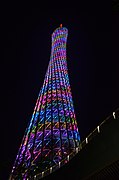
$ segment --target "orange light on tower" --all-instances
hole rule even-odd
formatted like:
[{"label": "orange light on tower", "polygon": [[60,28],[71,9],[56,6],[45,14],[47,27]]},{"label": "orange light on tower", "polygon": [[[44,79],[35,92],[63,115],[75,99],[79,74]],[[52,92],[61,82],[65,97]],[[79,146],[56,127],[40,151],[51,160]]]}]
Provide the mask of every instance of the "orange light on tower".
[{"label": "orange light on tower", "polygon": [[62,28],[62,24],[60,24],[60,28]]}]

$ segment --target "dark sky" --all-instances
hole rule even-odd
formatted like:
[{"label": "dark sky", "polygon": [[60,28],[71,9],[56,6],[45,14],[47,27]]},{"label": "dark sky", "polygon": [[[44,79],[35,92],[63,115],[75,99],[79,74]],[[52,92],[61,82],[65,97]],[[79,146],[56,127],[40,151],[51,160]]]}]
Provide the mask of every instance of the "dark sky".
[{"label": "dark sky", "polygon": [[70,8],[64,9],[58,8],[50,10],[40,10],[43,8],[17,8],[3,8],[3,19],[1,23],[2,35],[1,33],[3,52],[4,55],[1,61],[1,77],[1,127],[2,131],[1,142],[1,151],[2,149],[0,164],[0,169],[2,169],[2,176],[1,180],[6,180],[11,170],[27,125],[31,118],[39,91],[42,86],[44,78],[47,68],[50,56],[51,44],[51,33],[58,27],[61,22],[66,28],[67,26],[69,32],[67,44],[67,56],[69,75],[73,98],[75,111],[79,127],[80,136],[82,140],[98,125],[119,106],[119,68],[118,64],[119,56],[119,35],[118,14],[115,10],[112,15],[111,15],[106,6],[95,6],[95,7],[83,5],[76,9]]}]

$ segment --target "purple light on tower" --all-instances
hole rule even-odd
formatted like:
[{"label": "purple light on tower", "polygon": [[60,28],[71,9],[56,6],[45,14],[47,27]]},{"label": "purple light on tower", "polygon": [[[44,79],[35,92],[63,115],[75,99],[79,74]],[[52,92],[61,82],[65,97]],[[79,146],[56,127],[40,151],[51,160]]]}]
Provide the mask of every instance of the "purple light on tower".
[{"label": "purple light on tower", "polygon": [[73,152],[75,152],[77,147],[79,147],[80,140],[74,109],[71,91],[68,74],[67,64],[66,57],[66,44],[67,40],[68,32],[67,28],[62,27],[62,23],[52,34],[52,44],[50,61],[48,67],[45,77],[43,85],[40,91],[32,117],[25,132],[23,139],[16,158],[11,174],[10,179],[20,179],[18,178],[24,179],[36,177],[39,173],[44,174],[45,170],[53,168],[62,162]]}]

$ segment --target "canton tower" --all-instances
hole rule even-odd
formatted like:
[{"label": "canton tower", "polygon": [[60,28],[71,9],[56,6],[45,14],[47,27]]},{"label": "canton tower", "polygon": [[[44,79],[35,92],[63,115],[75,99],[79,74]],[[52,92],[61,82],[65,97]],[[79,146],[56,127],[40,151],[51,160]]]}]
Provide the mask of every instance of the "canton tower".
[{"label": "canton tower", "polygon": [[62,23],[52,34],[52,39],[51,54],[49,63],[47,71],[45,77],[43,85],[39,93],[33,113],[33,114],[26,130],[15,161],[10,178],[11,180],[24,179],[22,180],[33,179],[39,179],[41,173],[43,178],[45,172],[51,173],[54,169],[58,169],[54,167],[59,167],[63,164],[69,160],[70,154],[77,151],[76,150],[79,146],[80,142],[80,138],[77,125],[74,109],[71,91],[68,74],[67,63],[66,51],[66,47],[68,32],[68,28],[62,27]]}]

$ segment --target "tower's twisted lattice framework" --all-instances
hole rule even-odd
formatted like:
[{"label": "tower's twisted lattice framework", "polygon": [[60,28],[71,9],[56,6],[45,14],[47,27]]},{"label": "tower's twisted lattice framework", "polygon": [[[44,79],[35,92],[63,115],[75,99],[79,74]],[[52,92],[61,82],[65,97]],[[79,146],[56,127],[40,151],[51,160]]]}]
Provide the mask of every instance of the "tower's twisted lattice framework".
[{"label": "tower's twisted lattice framework", "polygon": [[69,155],[73,151],[78,147],[80,142],[80,138],[77,126],[74,110],[70,86],[69,81],[67,65],[66,56],[66,44],[67,40],[68,32],[67,28],[60,26],[52,34],[52,44],[50,61],[48,67],[45,77],[43,85],[39,93],[38,97],[31,120],[26,130],[20,147],[13,167],[11,175],[11,179],[31,179],[28,177],[34,177],[34,176],[59,163]]}]

